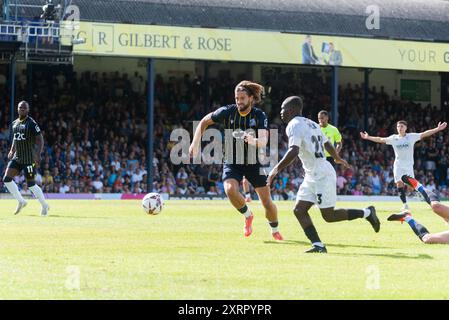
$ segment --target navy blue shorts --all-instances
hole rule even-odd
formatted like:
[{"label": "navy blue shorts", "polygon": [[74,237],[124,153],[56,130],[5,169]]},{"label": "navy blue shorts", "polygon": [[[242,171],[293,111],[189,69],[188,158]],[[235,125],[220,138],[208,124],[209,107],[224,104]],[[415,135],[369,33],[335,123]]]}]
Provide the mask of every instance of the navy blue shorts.
[{"label": "navy blue shorts", "polygon": [[223,173],[222,178],[223,182],[228,179],[234,179],[241,183],[244,177],[251,183],[254,188],[257,188],[266,186],[267,180],[267,175],[266,170],[259,165],[234,165],[224,164],[223,169]]},{"label": "navy blue shorts", "polygon": [[35,164],[22,164],[15,160],[12,160],[8,163],[7,168],[15,169],[20,172],[19,173],[23,170],[27,181],[30,181],[35,179],[36,171]]}]

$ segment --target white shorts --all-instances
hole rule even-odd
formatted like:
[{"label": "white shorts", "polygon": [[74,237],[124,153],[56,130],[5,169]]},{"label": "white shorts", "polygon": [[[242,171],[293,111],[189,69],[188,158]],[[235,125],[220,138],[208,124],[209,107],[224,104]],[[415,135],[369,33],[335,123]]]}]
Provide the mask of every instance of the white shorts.
[{"label": "white shorts", "polygon": [[393,168],[394,174],[394,181],[397,182],[402,181],[402,179],[401,179],[403,175],[407,175],[413,178],[415,177],[413,167],[395,167]]},{"label": "white shorts", "polygon": [[329,175],[322,179],[314,181],[308,181],[306,176],[303,183],[301,184],[297,194],[296,201],[304,201],[311,202],[315,204],[320,208],[328,208],[335,207],[337,198],[336,183],[336,175],[335,170],[329,171]]}]

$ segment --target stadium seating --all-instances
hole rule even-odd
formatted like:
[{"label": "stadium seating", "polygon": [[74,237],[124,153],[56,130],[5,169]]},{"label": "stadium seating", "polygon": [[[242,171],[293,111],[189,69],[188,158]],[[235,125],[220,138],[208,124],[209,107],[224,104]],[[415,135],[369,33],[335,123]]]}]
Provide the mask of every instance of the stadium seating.
[{"label": "stadium seating", "polygon": [[[39,71],[35,76],[39,81],[34,84],[31,115],[40,125],[44,133],[46,145],[37,180],[46,193],[60,192],[81,193],[146,193],[146,128],[145,124],[146,100],[144,92],[145,82],[140,74],[127,75],[117,72],[109,74],[87,73],[78,74],[64,70]],[[192,120],[198,120],[209,111],[233,101],[233,88],[237,79],[223,78],[210,80],[210,98],[212,106],[205,109],[201,95],[203,83],[187,76],[179,78],[171,77],[165,80],[158,74],[156,81],[154,168],[154,191],[178,195],[204,194],[204,193],[224,195],[220,165],[209,166],[203,165],[175,166],[170,162],[169,153],[173,143],[169,141],[171,129],[183,127],[192,132]],[[354,166],[349,170],[343,170],[337,166],[338,194],[389,195],[396,194],[392,172],[394,156],[392,147],[366,142],[359,138],[359,131],[363,130],[363,85],[354,83],[339,88],[339,102],[340,110],[339,127],[343,135],[342,155]],[[396,120],[405,119],[409,124],[409,132],[419,132],[435,127],[441,117],[440,112],[431,106],[423,106],[400,100],[397,95],[388,96],[382,88],[371,87],[369,98],[368,132],[372,135],[384,136],[394,134]],[[316,121],[318,111],[329,106],[330,97],[328,88],[319,75],[311,73],[303,81],[291,82],[286,76],[270,83],[272,89],[263,107],[269,116],[271,126],[279,129],[282,137],[285,129],[278,116],[280,102],[288,95],[301,93],[305,100],[305,114]],[[447,197],[448,165],[447,147],[449,140],[449,130],[417,144],[415,151],[415,166],[417,178],[430,188],[438,190]],[[274,197],[282,199],[294,199],[298,187],[302,181],[302,169],[298,165],[289,167],[277,177]],[[0,129],[0,151],[5,156],[9,147],[8,108],[0,108]],[[18,97],[26,97],[25,75],[18,75]],[[28,192],[23,175],[15,178],[23,193]],[[280,157],[286,152],[286,142],[284,138],[279,143]],[[3,155],[0,159],[0,170],[3,174],[7,163]],[[0,82],[0,95],[6,96],[6,85]],[[0,183],[0,192],[6,192],[5,187]]]}]

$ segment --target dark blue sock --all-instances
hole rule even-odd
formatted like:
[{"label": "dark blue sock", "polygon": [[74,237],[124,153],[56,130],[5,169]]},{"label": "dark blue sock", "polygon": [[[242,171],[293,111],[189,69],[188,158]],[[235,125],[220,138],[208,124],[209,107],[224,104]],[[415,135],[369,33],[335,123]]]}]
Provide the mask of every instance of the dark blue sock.
[{"label": "dark blue sock", "polygon": [[240,209],[238,209],[239,212],[243,214],[246,213],[246,212],[248,209],[247,205],[243,205],[245,206]]},{"label": "dark blue sock", "polygon": [[410,226],[416,235],[422,240],[423,237],[427,234],[429,234],[429,232],[424,226],[420,224],[412,218],[409,218],[407,222]]},{"label": "dark blue sock", "polygon": [[315,228],[313,225],[310,225],[310,226],[304,229],[304,231],[307,237],[311,242],[312,243],[321,242],[321,241]]},{"label": "dark blue sock", "polygon": [[407,200],[406,202],[406,187],[404,186],[405,187],[399,188],[400,196],[401,201],[405,204],[406,204]]}]

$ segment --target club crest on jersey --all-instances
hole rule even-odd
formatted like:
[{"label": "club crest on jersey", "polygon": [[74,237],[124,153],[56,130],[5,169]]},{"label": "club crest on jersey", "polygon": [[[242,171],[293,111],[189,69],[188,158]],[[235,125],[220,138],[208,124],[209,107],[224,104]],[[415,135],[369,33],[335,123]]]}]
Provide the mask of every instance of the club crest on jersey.
[{"label": "club crest on jersey", "polygon": [[25,129],[26,127],[26,125],[22,124],[21,123],[18,127],[20,128],[18,129]]},{"label": "club crest on jersey", "polygon": [[251,119],[249,123],[249,126],[252,127],[256,126],[256,122],[255,119]]}]

